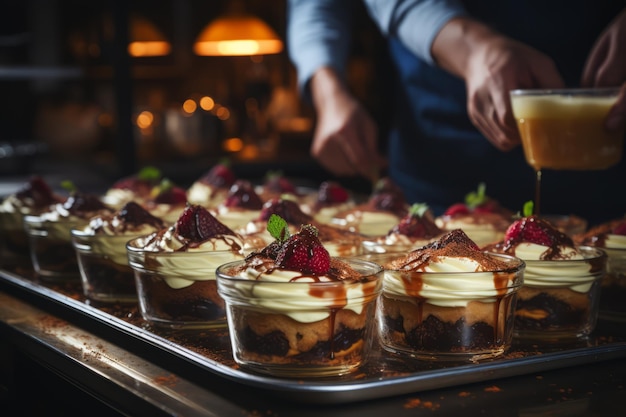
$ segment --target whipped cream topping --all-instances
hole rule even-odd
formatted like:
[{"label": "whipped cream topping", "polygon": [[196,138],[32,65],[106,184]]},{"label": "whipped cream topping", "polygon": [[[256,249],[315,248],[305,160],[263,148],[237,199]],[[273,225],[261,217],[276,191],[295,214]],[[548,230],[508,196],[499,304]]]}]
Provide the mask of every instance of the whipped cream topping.
[{"label": "whipped cream topping", "polygon": [[24,218],[24,222],[31,234],[36,233],[36,230],[45,230],[46,237],[69,242],[71,241],[71,230],[84,227],[93,216],[110,214],[110,210],[106,209],[86,212],[85,211],[73,213],[66,209],[63,204],[55,204],[50,211],[42,213],[36,216],[29,215]]},{"label": "whipped cream topping", "polygon": [[[272,260],[260,257],[252,257],[243,263],[223,272],[236,279],[219,279],[220,293],[225,292],[229,298],[244,300],[248,304],[279,314],[284,314],[299,322],[310,323],[326,319],[338,309],[348,309],[360,314],[368,303],[376,299],[380,286],[380,279],[365,279],[347,264],[336,259],[331,260],[331,271],[344,270],[338,272],[349,275],[348,279],[338,279],[335,275],[309,276],[301,272],[277,268]],[[369,262],[369,274],[374,275],[381,270]]]},{"label": "whipped cream topping", "polygon": [[228,188],[221,188],[210,185],[200,181],[195,181],[187,191],[187,198],[189,203],[194,204],[198,204],[207,207],[215,207],[223,201],[228,192]]},{"label": "whipped cream topping", "polygon": [[170,287],[177,289],[189,286],[198,281],[215,280],[215,270],[222,264],[243,259],[245,243],[240,236],[226,235],[217,236],[205,241],[200,244],[188,245],[186,240],[177,235],[175,225],[154,233],[131,240],[128,244],[128,256],[130,265],[137,270],[144,270],[156,272]]},{"label": "whipped cream topping", "polygon": [[465,307],[471,301],[493,302],[514,290],[522,284],[521,271],[525,265],[520,260],[509,256],[500,256],[480,251],[464,232],[458,229],[445,235],[437,241],[386,262],[383,289],[385,296],[401,298],[414,302],[421,300],[430,304],[447,307]]},{"label": "whipped cream topping", "polygon": [[378,236],[386,234],[401,218],[394,213],[382,211],[367,211],[356,208],[353,211],[345,212],[333,218],[330,223],[337,226],[346,228],[366,236]]},{"label": "whipped cream topping", "polygon": [[471,214],[458,216],[442,216],[435,219],[436,226],[448,231],[458,229],[462,229],[477,245],[482,246],[496,242],[504,238],[505,232],[510,223],[510,219],[503,216],[497,213],[475,213]]}]

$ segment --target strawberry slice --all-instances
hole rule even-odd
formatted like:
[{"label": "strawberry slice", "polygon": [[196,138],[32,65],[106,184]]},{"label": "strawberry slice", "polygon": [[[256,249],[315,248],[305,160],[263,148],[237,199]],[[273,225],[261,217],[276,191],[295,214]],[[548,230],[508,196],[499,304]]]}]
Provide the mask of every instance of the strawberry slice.
[{"label": "strawberry slice", "polygon": [[157,168],[151,167],[146,167],[142,169],[135,175],[123,178],[117,181],[112,185],[111,189],[124,189],[129,190],[140,196],[148,196],[152,190],[161,180],[161,172]]},{"label": "strawberry slice", "polygon": [[117,216],[127,224],[135,225],[136,226],[145,224],[150,225],[158,229],[164,228],[164,224],[162,220],[154,216],[140,205],[135,202],[129,202],[121,208]]},{"label": "strawberry slice", "polygon": [[285,177],[281,171],[272,171],[266,174],[265,187],[268,191],[278,194],[291,194],[298,195],[297,191],[293,183],[286,177]]},{"label": "strawberry slice", "polygon": [[55,196],[48,184],[39,176],[35,176],[30,179],[31,180],[16,192],[16,198],[26,203],[34,208],[41,208],[46,207],[61,201],[59,197]]},{"label": "strawberry slice", "polygon": [[312,216],[308,215],[302,211],[297,203],[289,199],[277,198],[269,200],[264,204],[259,217],[259,220],[267,221],[273,213],[281,217],[290,224],[298,226],[305,224],[311,223],[313,220]]},{"label": "strawberry slice", "polygon": [[250,182],[245,180],[237,180],[231,187],[225,200],[224,205],[227,207],[238,207],[253,210],[260,210],[264,204],[261,199],[255,191],[254,188]]},{"label": "strawberry slice", "polygon": [[534,243],[540,245],[551,247],[558,245],[570,246],[574,246],[573,242],[570,237],[561,232],[547,221],[540,218],[538,216],[532,215],[518,220],[512,223],[506,231],[504,240],[507,247],[513,246],[517,243],[522,242]]},{"label": "strawberry slice", "polygon": [[186,191],[182,188],[177,186],[172,182],[168,179],[164,179],[159,186],[154,188],[152,192],[155,196],[153,201],[157,204],[182,205],[187,204],[187,196]]},{"label": "strawberry slice", "polygon": [[228,188],[233,185],[236,180],[236,176],[230,167],[230,162],[224,161],[217,164],[210,169],[199,181],[205,184],[214,186],[218,188]]},{"label": "strawberry slice", "polygon": [[626,221],[624,221],[615,225],[612,231],[613,234],[620,235],[626,235]]},{"label": "strawberry slice", "polygon": [[408,214],[400,220],[398,224],[395,225],[389,233],[401,234],[409,237],[429,239],[442,234],[442,230],[434,223],[431,212],[426,204],[415,203],[411,207]]},{"label": "strawberry slice", "polygon": [[338,183],[333,181],[326,181],[321,183],[318,192],[318,197],[317,195],[318,202],[325,203],[342,203],[346,202],[349,198],[349,194],[347,190]]},{"label": "strawberry slice", "polygon": [[185,209],[177,221],[175,225],[176,232],[182,237],[193,243],[201,243],[213,237],[227,235],[236,235],[233,231],[218,220],[205,208],[199,205],[188,205]]},{"label": "strawberry slice", "polygon": [[327,273],[330,267],[330,256],[328,252],[321,243],[317,235],[317,229],[313,226],[308,224],[302,226],[300,231],[287,239],[279,250],[276,260],[276,264],[282,268],[299,271],[317,276]]},{"label": "strawberry slice", "polygon": [[470,214],[470,212],[469,208],[463,203],[458,203],[451,205],[444,213],[445,216],[449,216],[451,217]]}]

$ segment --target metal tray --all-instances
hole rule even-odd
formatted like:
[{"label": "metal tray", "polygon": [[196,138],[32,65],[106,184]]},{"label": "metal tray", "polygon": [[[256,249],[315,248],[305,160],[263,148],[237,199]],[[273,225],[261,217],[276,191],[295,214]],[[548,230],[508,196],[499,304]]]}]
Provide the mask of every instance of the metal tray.
[{"label": "metal tray", "polygon": [[152,327],[141,318],[136,305],[96,306],[84,299],[79,282],[55,285],[39,282],[31,271],[23,270],[17,271],[0,270],[0,289],[33,302],[47,311],[116,343],[122,347],[204,386],[226,383],[239,384],[299,403],[336,404],[376,399],[521,375],[624,357],[626,357],[626,334],[622,326],[600,321],[595,332],[588,340],[564,343],[547,343],[526,345],[516,342],[503,357],[478,363],[446,363],[421,361],[410,357],[394,355],[377,347],[369,362],[358,372],[345,377],[303,380],[275,378],[249,373],[238,369],[232,358],[228,330],[196,331],[170,331]]}]

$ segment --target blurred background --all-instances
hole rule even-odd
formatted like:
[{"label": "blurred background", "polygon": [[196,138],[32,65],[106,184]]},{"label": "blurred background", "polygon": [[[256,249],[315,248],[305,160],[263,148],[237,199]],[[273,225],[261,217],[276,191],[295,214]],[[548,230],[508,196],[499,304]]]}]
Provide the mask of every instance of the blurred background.
[{"label": "blurred background", "polygon": [[[300,98],[296,84],[296,73],[287,56],[285,40],[287,10],[285,1],[241,0],[86,1],[76,0],[3,1],[0,23],[0,178],[33,173],[56,167],[74,168],[102,174],[107,181],[131,174],[148,165],[159,167],[169,177],[182,184],[190,183],[224,157],[232,160],[239,176],[261,177],[269,169],[280,169],[287,175],[325,181],[329,176],[308,156],[315,121],[310,106]],[[383,94],[391,77],[389,70],[378,64],[386,52],[379,34],[358,1],[353,1],[355,25],[349,81],[356,95],[364,101],[384,129],[389,117]]]}]

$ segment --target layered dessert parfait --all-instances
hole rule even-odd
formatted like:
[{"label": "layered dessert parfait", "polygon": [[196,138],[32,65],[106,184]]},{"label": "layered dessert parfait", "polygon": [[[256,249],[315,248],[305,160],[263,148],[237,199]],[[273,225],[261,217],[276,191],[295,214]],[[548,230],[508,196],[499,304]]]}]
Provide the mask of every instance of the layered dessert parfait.
[{"label": "layered dessert parfait", "polygon": [[240,232],[248,237],[263,241],[265,246],[275,239],[267,230],[267,222],[272,215],[278,215],[286,221],[291,233],[296,233],[303,224],[311,224],[317,228],[318,236],[332,256],[348,257],[357,255],[362,252],[362,246],[363,236],[354,232],[330,225],[318,222],[310,215],[303,212],[299,204],[295,201],[288,198],[288,195],[281,198],[275,198],[268,201],[264,204],[258,217],[247,224]]},{"label": "layered dessert parfait", "polygon": [[548,221],[560,231],[573,238],[583,233],[587,230],[588,224],[587,220],[574,214],[564,215],[566,214],[541,214],[540,217]]},{"label": "layered dessert parfait", "polygon": [[154,187],[158,186],[162,179],[162,175],[159,169],[152,167],[145,167],[133,175],[119,179],[105,192],[101,199],[106,205],[114,209],[119,209],[129,202],[133,201],[142,204],[151,198]]},{"label": "layered dessert parfait", "polygon": [[223,201],[232,185],[233,185],[237,178],[228,161],[222,161],[214,166],[207,172],[199,178],[191,185],[187,191],[187,198],[190,203],[200,205],[207,208],[213,208],[217,206]]},{"label": "layered dessert parfait", "polygon": [[388,178],[382,178],[376,185],[370,197],[366,202],[356,205],[350,209],[341,211],[335,214],[331,220],[331,224],[367,236],[379,236],[384,234],[400,221],[408,212],[409,206],[401,189]]},{"label": "layered dessert parfait", "polygon": [[28,236],[31,258],[35,272],[43,280],[61,280],[79,278],[79,269],[76,256],[71,237],[71,230],[80,228],[85,226],[91,218],[100,215],[106,215],[112,212],[97,196],[91,194],[73,191],[66,201],[50,206],[48,210],[38,215],[29,215],[24,218],[24,226]]},{"label": "layered dessert parfait", "polygon": [[313,217],[317,222],[324,223],[330,223],[337,213],[345,212],[354,207],[355,202],[346,188],[334,181],[325,181],[320,184],[316,193],[311,193],[303,198],[301,205],[302,210]]},{"label": "layered dessert parfait", "polygon": [[271,199],[279,198],[286,195],[290,198],[297,201],[303,196],[301,194],[297,189],[293,182],[280,171],[270,171],[266,173],[263,183],[256,190],[262,201],[267,201]]},{"label": "layered dessert parfait", "polygon": [[204,207],[197,205],[189,205],[183,212],[175,224],[153,233],[130,240],[127,245],[129,263],[134,272],[141,313],[144,319],[153,324],[173,328],[203,328],[222,327],[226,325],[224,302],[217,292],[215,273],[216,268],[225,263],[244,259],[245,244],[244,239],[219,221]]},{"label": "layered dessert parfait", "polygon": [[584,234],[576,236],[575,240],[578,244],[591,246],[600,248],[606,252],[608,258],[606,272],[601,284],[600,309],[600,317],[613,320],[622,321],[626,320],[626,218],[620,218],[593,227]]},{"label": "layered dessert parfait", "polygon": [[576,246],[571,238],[558,230],[550,223],[528,212],[525,217],[517,220],[507,230],[504,240],[486,249],[519,257],[527,263],[523,287],[519,292],[517,307],[515,314],[515,332],[518,336],[536,338],[562,338],[587,337],[595,327],[598,315],[600,284],[606,268],[606,255],[602,250],[587,246]]},{"label": "layered dessert parfait", "polygon": [[316,227],[306,224],[298,232],[292,235],[286,222],[277,215],[270,217],[267,227],[276,240],[261,250],[251,254],[243,261],[222,265],[217,272],[219,292],[226,302],[234,359],[243,368],[272,375],[298,378],[341,375],[354,371],[365,362],[374,340],[376,300],[381,290],[382,268],[377,264],[359,260],[350,260],[331,257],[318,238]]},{"label": "layered dessert parfait", "polygon": [[484,183],[480,183],[476,191],[471,192],[467,194],[464,202],[451,205],[443,214],[436,219],[436,224],[442,229],[446,231],[461,229],[480,247],[497,242],[503,238],[505,232],[511,223],[513,218],[513,212],[501,206],[498,201],[490,197],[486,193],[486,187]]},{"label": "layered dessert parfait", "polygon": [[385,235],[372,239],[367,239],[363,241],[364,253],[383,253],[408,252],[423,246],[429,243],[435,239],[440,237],[445,233],[434,223],[434,216],[427,204],[421,203],[415,203],[411,207],[406,215]]},{"label": "layered dessert parfait", "polygon": [[186,190],[176,185],[170,180],[166,178],[161,181],[159,185],[153,188],[150,195],[142,205],[154,216],[162,220],[168,224],[174,224],[180,216],[188,203]]},{"label": "layered dessert parfait", "polygon": [[0,204],[0,265],[16,264],[22,266],[26,266],[30,263],[28,239],[22,223],[25,215],[37,215],[48,210],[50,206],[62,202],[64,198],[54,193],[42,177],[34,176],[15,193],[4,198]]},{"label": "layered dessert parfait", "polygon": [[253,185],[248,180],[237,180],[230,188],[223,202],[218,205],[215,209],[216,217],[224,224],[233,229],[244,227],[253,220],[259,217],[263,206],[263,202],[255,190]]},{"label": "layered dessert parfait", "polygon": [[438,240],[404,255],[396,255],[384,264],[385,271],[382,294],[379,309],[379,325],[381,340],[385,349],[394,352],[403,353],[429,360],[477,360],[499,356],[509,348],[513,333],[513,319],[518,291],[523,283],[524,262],[514,257],[483,252],[462,230],[458,229],[444,235]]},{"label": "layered dessert parfait", "polygon": [[131,239],[158,231],[164,228],[164,221],[152,215],[140,205],[134,202],[129,202],[116,212],[103,214],[93,217],[86,227],[72,230],[72,242],[76,251],[80,270],[83,290],[86,297],[90,300],[104,302],[138,302],[134,274],[128,263],[126,244]]}]

